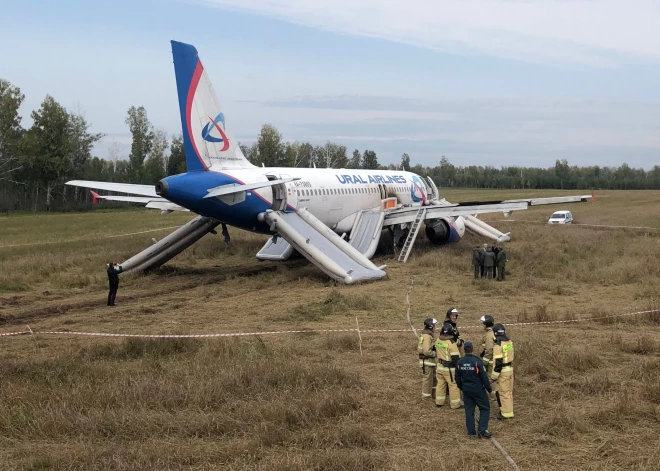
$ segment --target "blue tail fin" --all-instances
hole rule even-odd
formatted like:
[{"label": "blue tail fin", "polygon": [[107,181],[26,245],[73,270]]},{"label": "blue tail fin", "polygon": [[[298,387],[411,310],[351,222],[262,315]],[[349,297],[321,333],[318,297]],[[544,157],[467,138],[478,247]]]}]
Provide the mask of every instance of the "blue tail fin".
[{"label": "blue tail fin", "polygon": [[254,166],[243,156],[237,141],[231,132],[214,91],[194,46],[171,40],[182,127],[184,146],[188,171],[204,171],[212,167],[223,168],[249,168]]}]

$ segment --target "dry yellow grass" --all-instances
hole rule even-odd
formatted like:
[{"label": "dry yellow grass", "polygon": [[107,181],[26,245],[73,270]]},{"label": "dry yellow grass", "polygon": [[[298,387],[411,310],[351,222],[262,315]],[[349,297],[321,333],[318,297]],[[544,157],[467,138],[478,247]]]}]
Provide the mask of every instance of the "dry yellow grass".
[{"label": "dry yellow grass", "polygon": [[[469,441],[464,434],[462,413],[436,409],[420,400],[415,338],[409,333],[363,333],[363,357],[355,333],[308,334],[218,340],[128,340],[61,336],[0,338],[3,355],[0,373],[0,469],[419,469],[423,462],[435,469],[506,470],[506,463],[488,441]],[[412,310],[416,324],[429,315],[441,318],[451,305],[460,309],[459,325],[476,325],[481,314],[490,313],[504,323],[543,321],[625,313],[660,305],[660,231],[609,230],[586,227],[549,227],[542,224],[554,207],[517,213],[510,219],[535,223],[501,221],[494,225],[514,235],[509,250],[508,281],[471,280],[470,247],[483,241],[470,236],[456,246],[437,248],[420,239],[407,265],[382,255],[377,262],[389,264],[387,280],[359,286],[337,286],[302,259],[281,264],[258,262],[253,256],[265,238],[233,230],[233,247],[225,251],[219,238],[210,236],[153,274],[123,277],[115,310],[104,306],[106,283],[103,267],[108,258],[126,260],[161,232],[105,240],[103,236],[182,224],[191,216],[137,211],[39,216],[17,215],[0,220],[0,245],[49,241],[53,244],[0,248],[0,332],[20,330],[28,323],[33,329],[142,333],[196,333],[354,327],[357,314],[361,328],[405,329],[405,295],[413,275]],[[510,423],[492,423],[491,430],[522,469],[626,469],[655,470],[660,459],[660,314],[538,327],[510,327],[517,351],[515,398],[516,418]],[[569,206],[577,222],[660,227],[660,192],[602,192],[595,203]],[[521,193],[456,190],[445,194],[451,201],[521,197]],[[463,336],[480,343],[481,331],[465,328]],[[543,197],[557,192],[531,192]]]}]

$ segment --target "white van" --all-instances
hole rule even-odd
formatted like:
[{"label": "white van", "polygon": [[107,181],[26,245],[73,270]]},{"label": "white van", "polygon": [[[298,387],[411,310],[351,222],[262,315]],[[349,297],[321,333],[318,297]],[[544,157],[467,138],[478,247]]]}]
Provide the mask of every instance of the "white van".
[{"label": "white van", "polygon": [[548,220],[548,224],[570,224],[573,222],[573,218],[571,212],[563,210],[561,211],[557,211],[551,215],[551,216]]}]

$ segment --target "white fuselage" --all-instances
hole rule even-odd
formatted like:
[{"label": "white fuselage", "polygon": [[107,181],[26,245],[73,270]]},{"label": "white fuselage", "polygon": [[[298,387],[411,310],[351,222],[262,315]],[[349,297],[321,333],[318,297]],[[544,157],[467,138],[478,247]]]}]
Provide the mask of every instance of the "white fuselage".
[{"label": "white fuselage", "polygon": [[[247,169],[211,170],[236,180],[239,184],[247,184],[276,179],[297,178],[298,180],[284,184],[286,188],[286,206],[290,209],[305,208],[326,225],[339,233],[350,231],[358,212],[380,207],[382,199],[396,197],[398,204],[409,206],[427,204],[427,189],[422,180],[418,175],[405,171],[298,168],[256,168]],[[267,187],[247,192],[246,202],[251,198],[259,198],[265,204],[272,205],[276,194],[275,187]],[[250,204],[250,209],[256,205]]]}]

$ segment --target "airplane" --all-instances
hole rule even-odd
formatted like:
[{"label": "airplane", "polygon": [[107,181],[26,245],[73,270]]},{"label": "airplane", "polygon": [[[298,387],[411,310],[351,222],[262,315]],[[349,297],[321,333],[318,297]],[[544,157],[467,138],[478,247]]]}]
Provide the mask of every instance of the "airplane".
[{"label": "airplane", "polygon": [[406,262],[422,224],[426,237],[433,243],[439,245],[459,242],[466,229],[497,241],[508,241],[510,237],[476,218],[480,214],[502,212],[508,217],[514,210],[523,210],[534,205],[587,201],[591,195],[478,202],[452,203],[440,198],[438,188],[430,177],[425,178],[408,171],[319,168],[257,167],[245,158],[225,116],[195,47],[181,42],[171,41],[187,169],[186,173],[162,178],[155,186],[78,180],[68,181],[69,185],[127,195],[93,195],[96,203],[99,199],[140,203],[166,214],[176,211],[189,211],[198,215],[194,219],[123,263],[124,273],[145,270],[160,266],[222,224],[227,243],[226,225],[271,236],[256,257],[261,260],[287,260],[295,249],[333,279],[347,284],[384,278],[386,266],[376,266],[371,261],[383,231],[387,229],[400,248],[399,261]]}]

